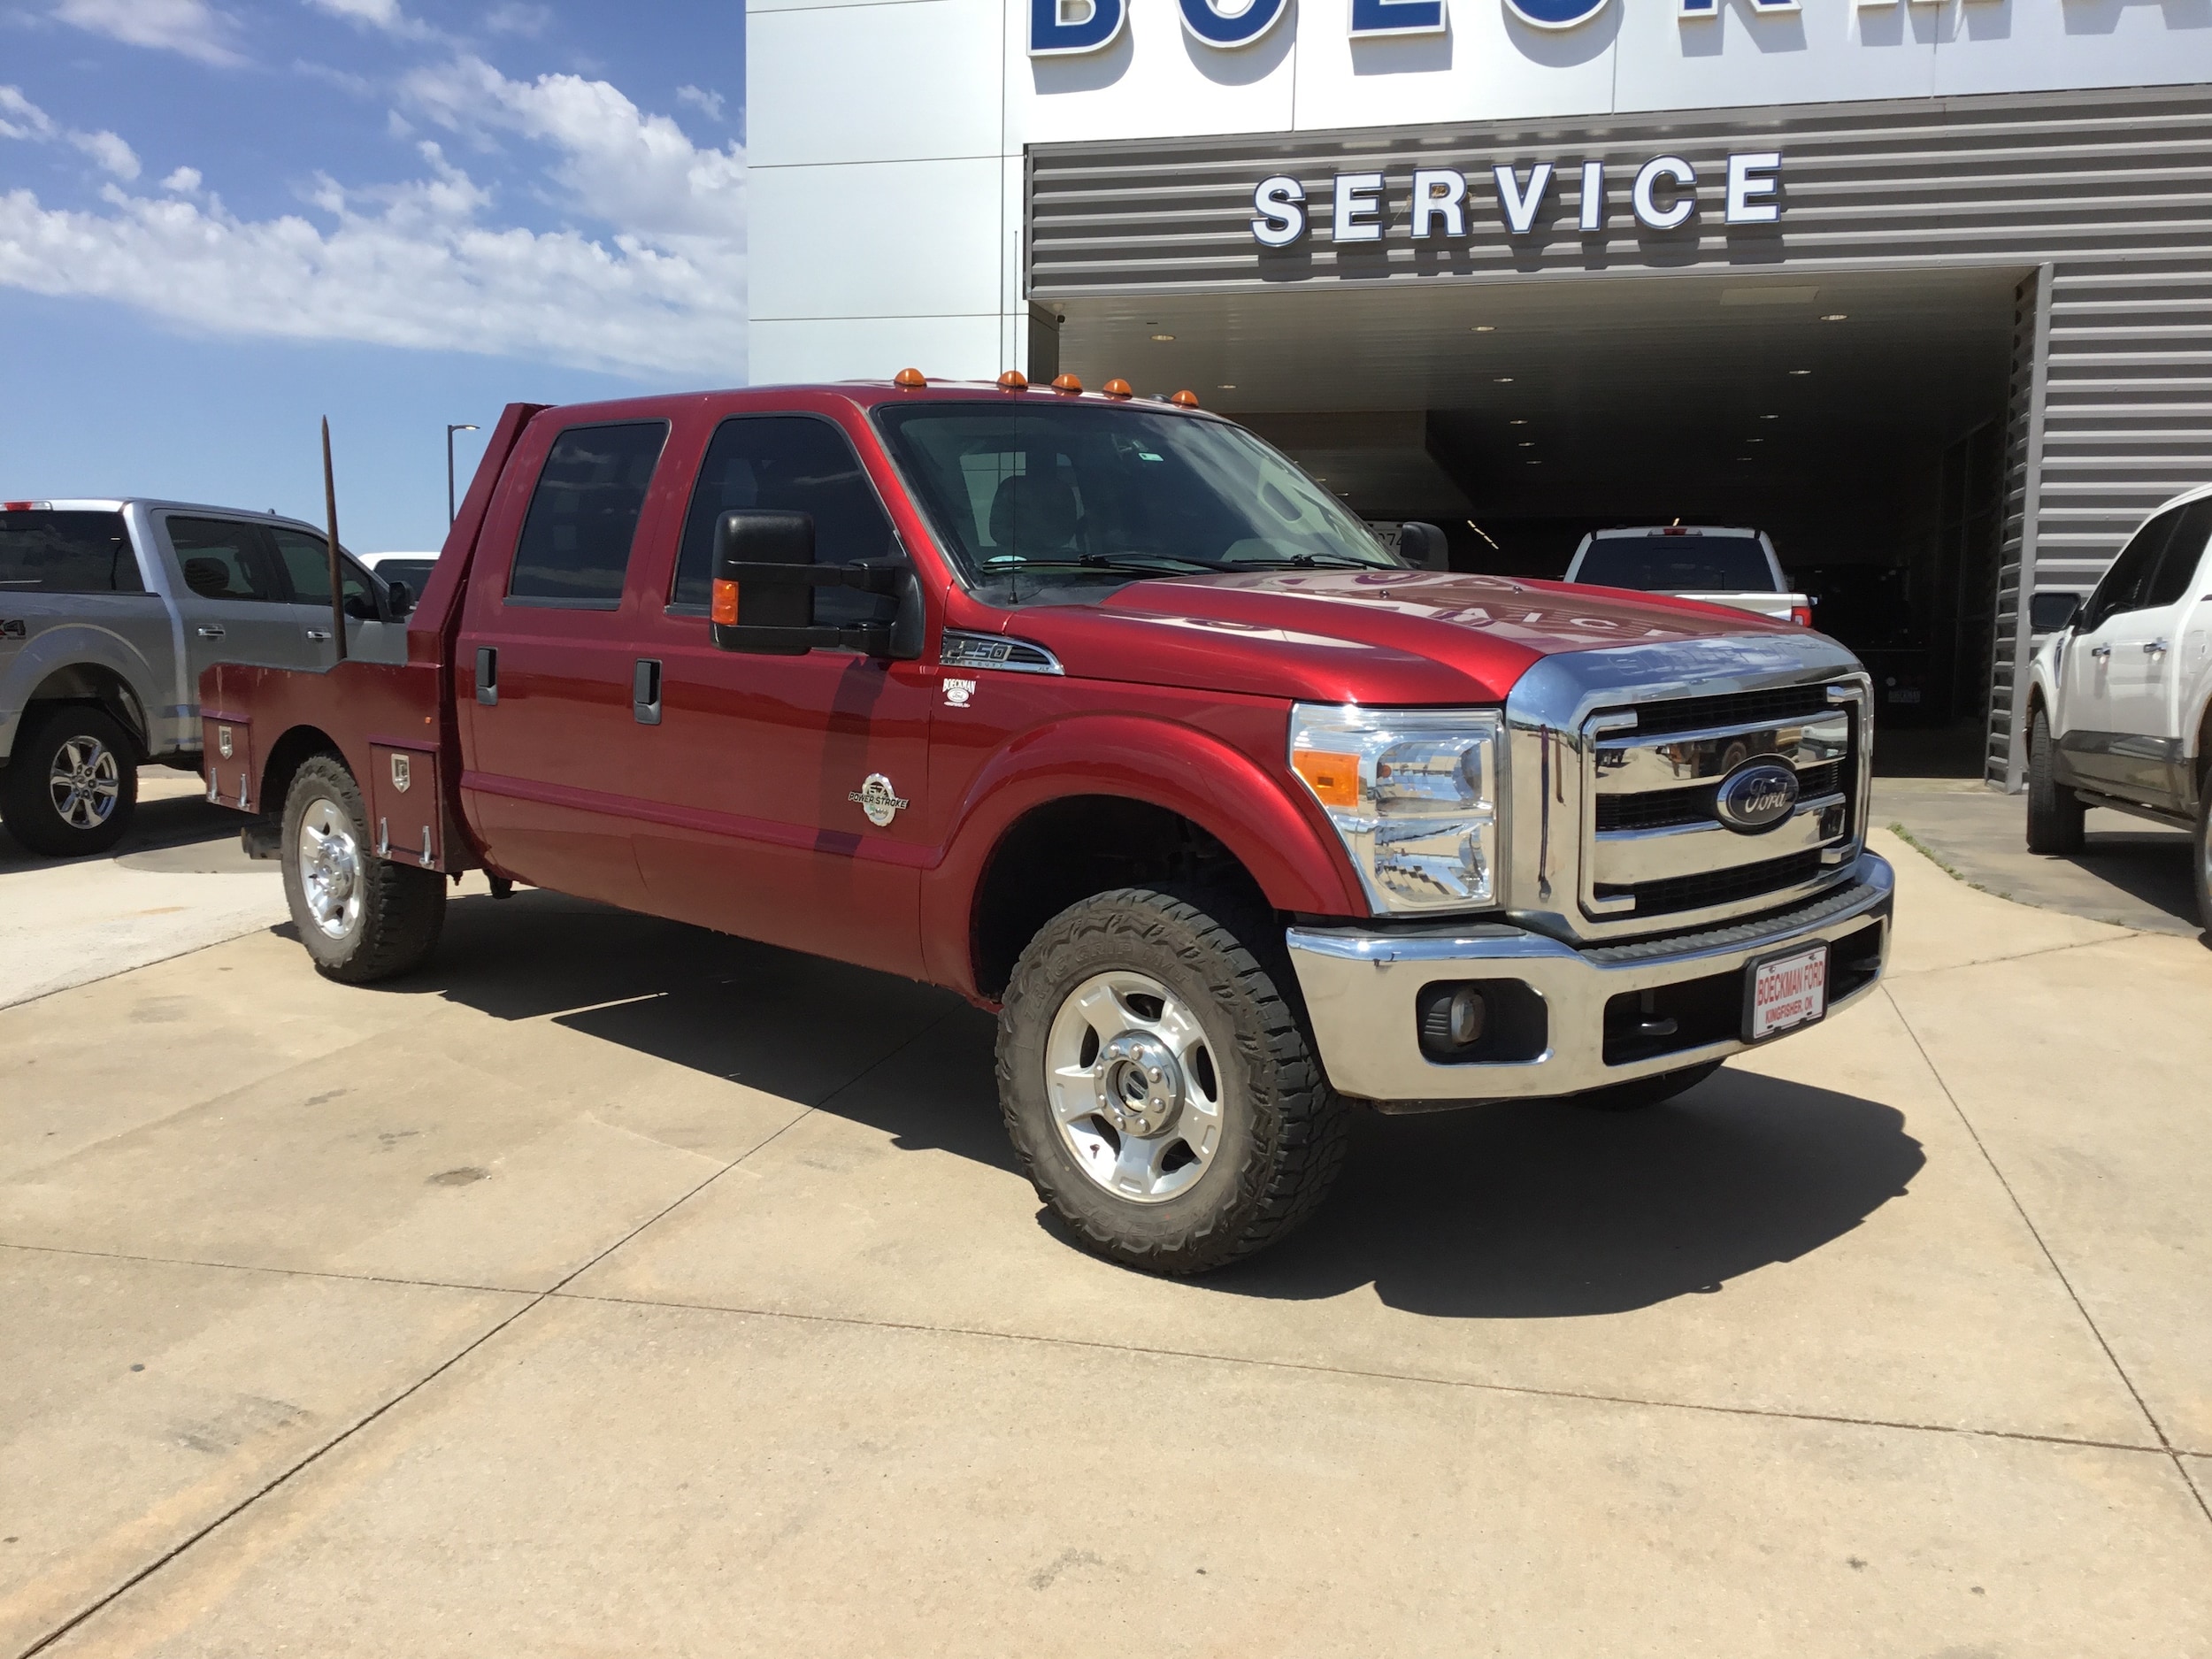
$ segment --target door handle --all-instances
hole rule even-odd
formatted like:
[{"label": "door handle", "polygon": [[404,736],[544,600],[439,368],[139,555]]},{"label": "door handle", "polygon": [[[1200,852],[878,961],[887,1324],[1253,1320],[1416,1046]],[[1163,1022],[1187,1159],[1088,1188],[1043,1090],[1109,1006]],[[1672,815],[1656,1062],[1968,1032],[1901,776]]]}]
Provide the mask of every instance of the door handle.
[{"label": "door handle", "polygon": [[226,629],[220,626],[202,626],[197,627],[196,632],[200,638],[211,640],[219,640],[226,637]]},{"label": "door handle", "polygon": [[638,724],[660,725],[662,718],[662,662],[657,659],[636,659],[634,671],[634,715]]},{"label": "door handle", "polygon": [[327,642],[332,637],[330,631],[309,628],[304,631],[306,640],[314,642]]},{"label": "door handle", "polygon": [[2163,655],[2169,651],[2169,642],[2163,639],[2142,642],[2142,650],[2148,655]]},{"label": "door handle", "polygon": [[2091,649],[2089,653],[2093,658],[2102,662],[2111,657],[2111,647],[2108,645],[2098,645]]},{"label": "door handle", "polygon": [[497,652],[495,648],[480,648],[476,654],[475,686],[477,702],[485,706],[495,706],[499,700],[497,680]]}]

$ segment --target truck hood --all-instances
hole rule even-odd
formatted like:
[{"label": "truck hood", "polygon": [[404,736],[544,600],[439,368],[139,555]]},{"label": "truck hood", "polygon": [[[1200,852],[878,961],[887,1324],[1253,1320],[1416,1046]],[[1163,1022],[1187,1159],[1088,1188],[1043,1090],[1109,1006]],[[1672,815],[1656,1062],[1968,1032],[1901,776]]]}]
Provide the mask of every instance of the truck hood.
[{"label": "truck hood", "polygon": [[1803,630],[1740,611],[1677,599],[1491,576],[1394,570],[1273,572],[1142,580],[1118,589],[1099,604],[1032,606],[1007,616],[1004,631],[1052,649],[1071,675],[1319,702],[1413,705],[1500,702],[1531,665],[1553,654],[1778,632],[1801,637]]}]

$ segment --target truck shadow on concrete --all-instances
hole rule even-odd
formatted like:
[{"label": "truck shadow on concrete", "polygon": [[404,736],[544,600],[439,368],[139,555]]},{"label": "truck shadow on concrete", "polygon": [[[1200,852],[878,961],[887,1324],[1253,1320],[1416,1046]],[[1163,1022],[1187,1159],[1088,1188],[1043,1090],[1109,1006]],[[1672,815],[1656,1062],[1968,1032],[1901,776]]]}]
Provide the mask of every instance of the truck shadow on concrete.
[{"label": "truck shadow on concrete", "polygon": [[[1291,1300],[1322,1299],[1368,1286],[1390,1307],[1444,1318],[1548,1318],[1618,1312],[1723,1288],[1731,1279],[1820,1249],[1904,1192],[1925,1160],[1896,1109],[1847,1094],[1726,1069],[1686,1097],[1640,1113],[1614,1114],[1557,1104],[1498,1105],[1419,1117],[1357,1116],[1348,1163],[1331,1201],[1304,1229],[1257,1259],[1194,1282],[1217,1294]],[[1003,1225],[1060,1228],[1020,1179],[999,1117],[994,1074],[995,1021],[948,993],[863,970],[541,892],[499,903],[476,896],[455,902],[439,957],[395,990],[439,994],[502,1019],[545,1018],[634,1051],[762,1089],[878,1130],[902,1150],[942,1150],[1006,1173]]]}]

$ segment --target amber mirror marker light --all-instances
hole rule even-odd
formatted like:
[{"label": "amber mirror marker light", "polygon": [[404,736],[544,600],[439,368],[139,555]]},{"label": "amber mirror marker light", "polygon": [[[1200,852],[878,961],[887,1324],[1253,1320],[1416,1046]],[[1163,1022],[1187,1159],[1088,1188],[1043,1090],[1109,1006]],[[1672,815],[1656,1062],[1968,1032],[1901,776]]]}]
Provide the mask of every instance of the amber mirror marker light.
[{"label": "amber mirror marker light", "polygon": [[1128,382],[1118,378],[1108,380],[1102,388],[1102,394],[1110,398],[1128,399],[1133,397],[1133,392]]},{"label": "amber mirror marker light", "polygon": [[1081,380],[1071,373],[1063,373],[1051,381],[1052,389],[1060,394],[1072,396],[1080,395],[1083,389]]},{"label": "amber mirror marker light", "polygon": [[1028,386],[1027,379],[1020,371],[1010,369],[998,377],[996,383],[1001,389],[1010,392],[1019,392],[1026,389]]},{"label": "amber mirror marker light", "polygon": [[1171,403],[1178,407],[1194,410],[1200,406],[1199,400],[1193,391],[1186,389],[1177,391],[1170,399]]},{"label": "amber mirror marker light", "polygon": [[927,383],[926,378],[919,370],[912,367],[906,367],[898,372],[894,378],[894,384],[903,389],[914,389],[926,387]]}]

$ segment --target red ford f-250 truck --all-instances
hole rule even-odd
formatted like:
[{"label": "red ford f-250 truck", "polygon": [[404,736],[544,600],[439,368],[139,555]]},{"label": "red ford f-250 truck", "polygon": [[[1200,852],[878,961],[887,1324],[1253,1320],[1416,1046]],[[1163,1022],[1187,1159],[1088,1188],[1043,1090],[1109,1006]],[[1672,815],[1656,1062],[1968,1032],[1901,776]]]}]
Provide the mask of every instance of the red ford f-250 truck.
[{"label": "red ford f-250 truck", "polygon": [[211,668],[202,686],[210,798],[257,815],[248,846],[279,856],[300,937],[325,975],[364,982],[418,965],[437,941],[449,877],[480,866],[499,893],[521,881],[937,983],[998,1011],[1000,1103],[1037,1190],[1087,1248],[1150,1271],[1198,1272],[1263,1248],[1312,1211],[1340,1163],[1348,1113],[1541,1097],[1630,1107],[1678,1094],[1739,1048],[1815,1021],[1870,991],[1885,963],[1892,873],[1863,844],[1870,736],[1868,681],[1845,649],[1808,629],[1694,603],[1408,568],[1293,464],[1223,418],[1079,388],[927,384],[910,371],[895,382],[739,391],[505,411],[410,626],[405,664]]}]

